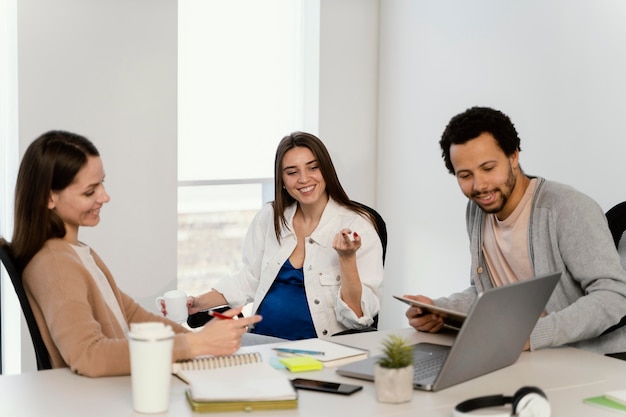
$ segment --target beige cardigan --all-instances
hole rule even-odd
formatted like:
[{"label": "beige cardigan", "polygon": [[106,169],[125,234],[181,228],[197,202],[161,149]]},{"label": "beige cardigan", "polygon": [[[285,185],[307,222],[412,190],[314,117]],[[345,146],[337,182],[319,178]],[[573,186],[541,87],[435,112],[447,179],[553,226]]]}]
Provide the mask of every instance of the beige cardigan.
[{"label": "beige cardigan", "polygon": [[[130,360],[128,342],[125,333],[104,299],[96,283],[70,244],[61,239],[49,239],[23,270],[24,287],[43,338],[50,355],[52,368],[70,367],[73,372],[90,377],[124,375],[130,375]],[[190,350],[184,335],[187,330],[181,326],[146,310],[118,288],[109,270],[95,252],[91,249],[91,254],[109,282],[126,320],[128,324],[136,322],[160,321],[171,325],[176,334],[174,342],[173,360],[190,358]]]}]

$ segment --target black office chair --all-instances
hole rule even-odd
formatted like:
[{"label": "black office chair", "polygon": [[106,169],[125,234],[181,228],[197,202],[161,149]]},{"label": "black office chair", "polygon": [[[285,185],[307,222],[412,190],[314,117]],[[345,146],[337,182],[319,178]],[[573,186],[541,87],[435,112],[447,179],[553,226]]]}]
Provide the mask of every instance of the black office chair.
[{"label": "black office chair", "polygon": [[[626,201],[617,204],[607,211],[605,215],[607,219],[608,225],[612,235],[616,248],[620,249],[620,242],[622,245],[626,244],[626,240],[622,241],[624,235],[626,230]],[[616,330],[626,325],[626,317],[623,317],[621,321],[603,332],[603,335]],[[620,352],[616,353],[610,353],[606,355],[622,360],[626,360],[626,352]]]},{"label": "black office chair", "polygon": [[49,354],[37,325],[35,318],[25,292],[22,282],[22,277],[6,248],[0,245],[0,259],[5,268],[8,273],[17,295],[29,330],[34,348],[38,370],[52,369],[50,361]]},{"label": "black office chair", "polygon": [[606,216],[608,223],[616,248],[618,247],[626,229],[626,201],[620,203],[616,205],[606,212]]},{"label": "black office chair", "polygon": [[387,245],[388,238],[387,233],[386,223],[382,217],[377,211],[370,207],[358,202],[354,201],[353,202],[363,208],[369,213],[373,216],[376,226],[377,230],[382,246],[382,257],[383,265],[385,264]]}]

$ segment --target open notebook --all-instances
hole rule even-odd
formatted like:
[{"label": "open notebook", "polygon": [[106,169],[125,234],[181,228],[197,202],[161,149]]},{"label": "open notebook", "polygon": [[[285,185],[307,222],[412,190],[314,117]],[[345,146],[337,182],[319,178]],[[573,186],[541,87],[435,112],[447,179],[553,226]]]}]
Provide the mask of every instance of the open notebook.
[{"label": "open notebook", "polygon": [[[419,343],[414,346],[414,367],[415,371],[414,388],[429,391],[439,390],[488,373],[512,364],[517,360],[538,319],[561,276],[560,272],[525,280],[514,284],[488,290],[479,294],[464,322],[452,346],[448,346],[426,343]],[[336,368],[339,375],[368,380],[374,380],[374,367],[380,355]]]},{"label": "open notebook", "polygon": [[333,367],[364,359],[369,356],[369,351],[318,338],[292,341],[273,347],[278,356],[309,356],[321,362],[324,367]]}]

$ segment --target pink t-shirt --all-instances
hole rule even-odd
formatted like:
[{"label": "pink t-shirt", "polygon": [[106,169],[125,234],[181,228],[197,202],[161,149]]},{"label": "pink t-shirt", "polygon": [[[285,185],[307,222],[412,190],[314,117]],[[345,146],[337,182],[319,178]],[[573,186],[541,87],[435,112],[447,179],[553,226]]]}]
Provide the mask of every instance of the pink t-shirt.
[{"label": "pink t-shirt", "polygon": [[495,214],[488,214],[485,218],[485,224],[483,238],[483,249],[488,269],[494,286],[497,287],[533,277],[534,275],[529,253],[528,234],[532,204],[532,196],[536,188],[537,180],[532,178],[523,197],[513,212],[505,220],[500,221]]}]

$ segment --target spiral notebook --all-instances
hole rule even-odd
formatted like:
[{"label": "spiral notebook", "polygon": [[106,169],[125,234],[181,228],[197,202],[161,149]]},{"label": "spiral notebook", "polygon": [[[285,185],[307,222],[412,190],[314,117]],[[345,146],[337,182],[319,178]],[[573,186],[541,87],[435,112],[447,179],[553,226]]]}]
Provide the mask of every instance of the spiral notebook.
[{"label": "spiral notebook", "polygon": [[174,363],[172,372],[190,386],[185,393],[192,410],[201,412],[244,411],[267,409],[276,409],[297,408],[297,394],[290,381],[287,374],[263,362],[260,353],[242,353],[224,356],[215,356],[196,358],[192,360]]},{"label": "spiral notebook", "polygon": [[172,368],[172,373],[180,377],[180,371],[201,370],[230,367],[262,362],[262,357],[260,353],[256,352],[250,352],[248,353],[238,353],[229,355],[215,356],[202,356],[187,360],[174,362]]}]

